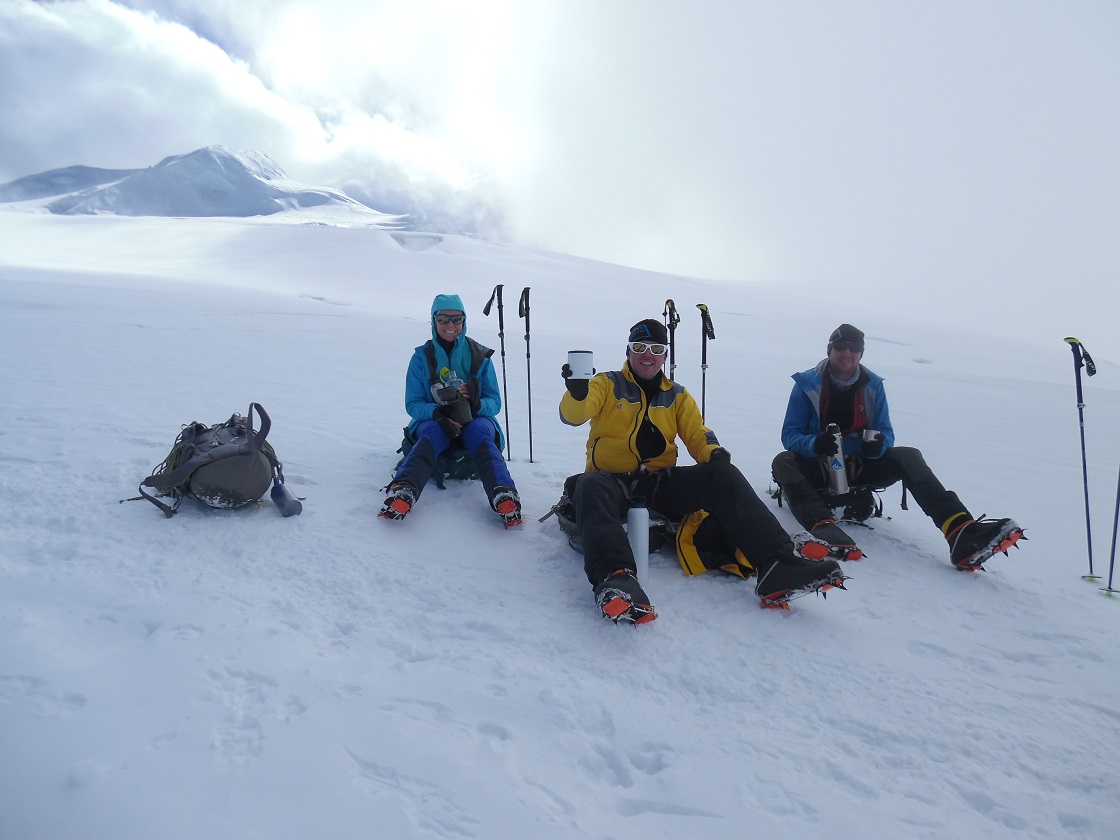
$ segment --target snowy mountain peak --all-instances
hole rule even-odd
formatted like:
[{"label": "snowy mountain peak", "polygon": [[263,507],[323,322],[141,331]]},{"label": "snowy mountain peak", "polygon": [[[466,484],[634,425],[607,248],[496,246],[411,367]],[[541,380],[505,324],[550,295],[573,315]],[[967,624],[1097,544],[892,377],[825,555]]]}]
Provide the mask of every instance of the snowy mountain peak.
[{"label": "snowy mountain peak", "polygon": [[382,214],[330,187],[309,187],[290,180],[277,163],[261,152],[236,150],[214,144],[185,154],[166,157],[153,167],[133,170],[110,170],[76,166],[33,175],[0,186],[0,201],[15,202],[37,200],[44,202],[45,209],[57,214],[112,214],[128,216],[221,217],[267,216],[284,211],[316,209],[316,218],[396,228],[401,226],[401,217]]},{"label": "snowy mountain peak", "polygon": [[191,173],[219,171],[229,173],[231,177],[246,176],[264,181],[287,180],[287,176],[279,165],[268,156],[260,152],[236,150],[220,145],[210,145],[185,154],[166,157],[152,169],[183,169]]}]

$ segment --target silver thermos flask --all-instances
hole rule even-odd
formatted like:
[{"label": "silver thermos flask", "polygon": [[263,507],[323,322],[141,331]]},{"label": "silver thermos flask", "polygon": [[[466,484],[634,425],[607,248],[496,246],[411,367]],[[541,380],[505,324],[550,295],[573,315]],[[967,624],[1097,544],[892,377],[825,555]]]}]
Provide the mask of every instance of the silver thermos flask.
[{"label": "silver thermos flask", "polygon": [[828,471],[830,488],[834,493],[839,494],[847,493],[849,489],[843,447],[843,437],[837,424],[833,423],[828,425],[826,432],[833,435],[837,444],[837,453],[829,457]]},{"label": "silver thermos flask", "polygon": [[643,586],[647,584],[649,561],[649,511],[643,498],[636,497],[631,500],[631,506],[628,511],[627,522],[627,535],[634,556],[636,567],[636,577]]}]

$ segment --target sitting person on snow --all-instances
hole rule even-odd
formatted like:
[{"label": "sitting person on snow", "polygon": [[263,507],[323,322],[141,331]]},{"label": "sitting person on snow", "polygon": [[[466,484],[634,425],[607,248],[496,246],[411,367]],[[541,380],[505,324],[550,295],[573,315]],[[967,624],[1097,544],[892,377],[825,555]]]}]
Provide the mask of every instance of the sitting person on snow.
[{"label": "sitting person on snow", "polygon": [[491,506],[502,518],[506,527],[522,524],[521,504],[501,451],[500,428],[496,419],[501,409],[501,401],[491,356],[494,352],[466,336],[466,319],[462,301],[458,295],[437,295],[431,307],[432,339],[415,349],[406,374],[405,407],[412,420],[407,430],[417,440],[398,467],[379,515],[389,519],[402,520],[415,504],[436,467],[437,459],[459,438],[473,458]]},{"label": "sitting person on snow", "polygon": [[[737,468],[712,431],[706,427],[694,398],[681,386],[669,380],[662,372],[667,353],[667,331],[661,322],[648,318],[630,328],[623,370],[597,374],[591,379],[574,379],[567,363],[562,368],[566,389],[559,406],[562,422],[576,427],[590,420],[585,471],[575,479],[571,498],[584,549],[585,569],[601,611],[615,622],[645,623],[657,615],[635,575],[636,563],[622,523],[631,497],[643,497],[651,508],[674,520],[704,509],[721,525],[733,548],[741,552],[758,578],[755,590],[765,605],[780,604],[790,593],[822,590],[842,583],[843,576],[835,560],[810,561],[795,555],[791,539]],[[676,467],[678,435],[697,465]]]},{"label": "sitting person on snow", "polygon": [[839,454],[835,436],[825,431],[829,424],[836,424],[842,432],[843,451],[849,482],[883,489],[901,480],[925,513],[935,522],[949,543],[951,562],[958,570],[975,571],[998,550],[1004,552],[1024,536],[1021,528],[1012,519],[975,520],[954,493],[945,489],[916,448],[893,445],[895,440],[882,378],[860,364],[865,349],[864,333],[850,324],[841,324],[829,337],[827,356],[814,368],[793,375],[794,384],[785,415],[781,437],[786,450],[775,457],[771,468],[794,516],[831,555],[843,559],[857,559],[863,555],[849,535],[837,523],[824,491],[829,487],[827,468],[830,458]]}]

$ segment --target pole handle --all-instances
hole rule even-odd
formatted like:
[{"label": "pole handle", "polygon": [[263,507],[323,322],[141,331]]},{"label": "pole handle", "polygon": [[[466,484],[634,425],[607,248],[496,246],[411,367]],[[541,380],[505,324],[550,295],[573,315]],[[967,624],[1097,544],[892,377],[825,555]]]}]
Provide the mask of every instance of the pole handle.
[{"label": "pole handle", "polygon": [[669,337],[669,357],[670,379],[674,379],[676,363],[675,356],[675,331],[681,319],[676,307],[673,299],[667,299],[665,303],[665,308],[663,311],[663,318],[665,318]]},{"label": "pole handle", "polygon": [[1070,344],[1074,357],[1075,366],[1079,369],[1083,364],[1086,369],[1087,375],[1092,377],[1097,372],[1095,364],[1091,356],[1080,340],[1074,337],[1067,337],[1063,340]]},{"label": "pole handle", "polygon": [[697,308],[701,311],[702,321],[702,327],[705,338],[712,340],[716,338],[712,321],[708,307],[704,304],[696,304]]},{"label": "pole handle", "polygon": [[518,306],[519,317],[525,318],[525,338],[527,346],[527,359],[529,355],[530,325],[530,312],[529,299],[530,287],[525,287],[522,291],[519,301],[519,308]]},{"label": "pole handle", "polygon": [[500,314],[502,307],[502,295],[503,285],[499,284],[494,287],[489,300],[483,309],[483,314],[489,317],[493,303],[497,300]]}]

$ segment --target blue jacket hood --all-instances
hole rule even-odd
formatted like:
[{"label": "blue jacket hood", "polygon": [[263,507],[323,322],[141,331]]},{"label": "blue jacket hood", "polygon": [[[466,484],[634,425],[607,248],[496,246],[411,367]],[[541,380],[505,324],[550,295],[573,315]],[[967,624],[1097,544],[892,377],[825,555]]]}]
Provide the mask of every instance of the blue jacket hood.
[{"label": "blue jacket hood", "polygon": [[[459,295],[440,294],[434,298],[431,308],[431,319],[430,323],[433,345],[435,349],[436,358],[442,378],[446,382],[451,372],[455,372],[462,378],[466,377],[470,368],[470,350],[466,340],[467,333],[466,310]],[[438,311],[461,311],[464,316],[463,326],[449,353],[445,351],[437,332],[434,318]]]},{"label": "blue jacket hood", "polygon": [[460,334],[460,338],[466,335],[467,330],[466,317],[466,311],[462,301],[459,295],[440,294],[435,297],[432,304],[430,313],[432,333],[433,339],[439,339],[435,327],[434,319],[437,312],[455,310],[462,312],[464,316],[463,328]]}]

